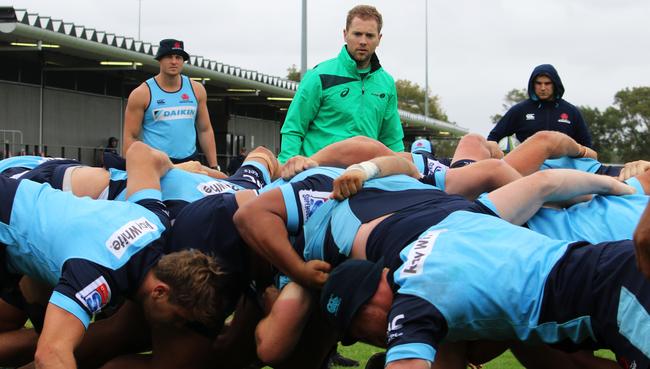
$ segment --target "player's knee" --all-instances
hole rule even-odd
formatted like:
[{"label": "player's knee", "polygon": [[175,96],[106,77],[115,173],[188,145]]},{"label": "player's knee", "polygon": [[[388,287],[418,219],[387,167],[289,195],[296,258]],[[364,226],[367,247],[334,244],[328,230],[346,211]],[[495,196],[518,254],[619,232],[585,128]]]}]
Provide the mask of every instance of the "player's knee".
[{"label": "player's knee", "polygon": [[262,146],[258,146],[253,150],[249,153],[249,157],[262,157],[267,165],[272,178],[277,178],[279,175],[279,169],[280,165],[275,155],[267,148]]},{"label": "player's knee", "polygon": [[536,192],[537,191],[544,196],[555,192],[560,184],[562,180],[557,176],[563,176],[556,170],[545,170],[536,172],[530,175],[534,180],[535,186],[537,186]]},{"label": "player's knee", "polygon": [[254,153],[259,154],[260,154],[271,157],[275,157],[271,151],[265,147],[263,146],[258,146],[249,153],[249,155]]},{"label": "player's knee", "polygon": [[129,157],[134,158],[141,156],[143,154],[147,155],[146,154],[150,148],[148,145],[140,141],[134,141],[129,147],[126,153],[126,159],[127,157],[127,161]]},{"label": "player's knee", "polygon": [[461,143],[471,145],[484,145],[486,142],[486,140],[482,135],[474,133],[469,133],[462,137],[460,141],[459,140],[459,144]]}]

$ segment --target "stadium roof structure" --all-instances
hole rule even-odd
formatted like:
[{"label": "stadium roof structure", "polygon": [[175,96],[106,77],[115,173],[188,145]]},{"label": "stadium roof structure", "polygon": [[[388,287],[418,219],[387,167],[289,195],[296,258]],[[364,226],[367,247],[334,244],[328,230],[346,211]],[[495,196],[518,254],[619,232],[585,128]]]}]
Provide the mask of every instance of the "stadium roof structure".
[{"label": "stadium roof structure", "polygon": [[[131,77],[136,84],[145,79],[144,74],[150,75],[158,72],[159,68],[158,63],[153,57],[158,49],[158,45],[60,20],[11,7],[0,7],[0,52],[21,52],[38,51],[47,52],[47,57],[39,62],[48,70],[129,71],[140,72]],[[286,108],[297,89],[298,83],[287,79],[209,59],[202,56],[191,55],[183,72],[192,78],[201,80],[208,92],[208,99],[226,97],[241,99],[247,103],[271,105],[280,108]],[[406,134],[410,131],[414,135],[461,135],[467,133],[467,129],[451,123],[400,110],[400,114]]]}]

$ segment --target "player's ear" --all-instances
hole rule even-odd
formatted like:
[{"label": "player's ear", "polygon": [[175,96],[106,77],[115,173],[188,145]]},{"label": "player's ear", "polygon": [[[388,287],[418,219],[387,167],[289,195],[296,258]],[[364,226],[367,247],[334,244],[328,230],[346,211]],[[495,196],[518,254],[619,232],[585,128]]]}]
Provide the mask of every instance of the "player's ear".
[{"label": "player's ear", "polygon": [[169,287],[167,284],[160,282],[154,286],[151,292],[151,296],[154,300],[167,299],[168,299],[169,293]]}]

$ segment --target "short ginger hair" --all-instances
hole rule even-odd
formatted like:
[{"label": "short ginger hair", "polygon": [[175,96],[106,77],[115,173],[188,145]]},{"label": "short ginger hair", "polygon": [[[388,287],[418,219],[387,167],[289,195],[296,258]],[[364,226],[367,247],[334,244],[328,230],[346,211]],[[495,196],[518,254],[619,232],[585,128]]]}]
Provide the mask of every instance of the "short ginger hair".
[{"label": "short ginger hair", "polygon": [[381,31],[383,24],[382,16],[379,12],[374,6],[366,5],[357,5],[349,11],[347,16],[346,23],[346,31],[350,27],[352,20],[356,17],[365,20],[372,19],[376,20],[378,27],[378,33],[381,33]]}]

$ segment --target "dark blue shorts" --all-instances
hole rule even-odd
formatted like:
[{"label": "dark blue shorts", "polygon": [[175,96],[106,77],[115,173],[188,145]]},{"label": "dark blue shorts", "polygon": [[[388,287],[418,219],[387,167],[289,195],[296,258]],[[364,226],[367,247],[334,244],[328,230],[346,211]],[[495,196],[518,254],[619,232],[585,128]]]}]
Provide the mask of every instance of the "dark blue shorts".
[{"label": "dark blue shorts", "polygon": [[234,174],[224,179],[229,182],[240,186],[246,189],[252,189],[256,190],[260,189],[268,183],[264,180],[264,176],[260,169],[254,166],[243,164]]},{"label": "dark blue shorts", "polygon": [[607,242],[594,245],[582,242],[570,245],[566,253],[557,263],[549,275],[545,286],[539,323],[552,322],[568,322],[580,317],[590,317],[591,327],[595,338],[576,343],[570,341],[560,342],[557,346],[568,351],[586,348],[590,349],[607,348],[615,353],[620,364],[626,368],[648,368],[650,364],[648,356],[650,345],[649,334],[650,330],[650,282],[637,270],[633,242],[628,240],[613,242]]},{"label": "dark blue shorts", "polygon": [[455,162],[451,163],[450,168],[460,168],[468,165],[477,161],[470,159],[462,159]]},{"label": "dark blue shorts", "polygon": [[623,168],[623,166],[613,165],[608,165],[602,164],[595,173],[596,174],[606,175],[608,176],[617,177],[621,174],[620,173]]},{"label": "dark blue shorts", "polygon": [[54,189],[62,189],[63,178],[67,169],[71,167],[83,166],[83,164],[75,160],[61,159],[47,161],[39,165],[19,178],[22,179],[26,179],[40,183],[49,183]]},{"label": "dark blue shorts", "polygon": [[0,173],[2,175],[6,177],[10,177],[17,178],[14,176],[18,176],[22,173],[24,173],[30,171],[30,169],[25,167],[12,167],[6,169]]}]

